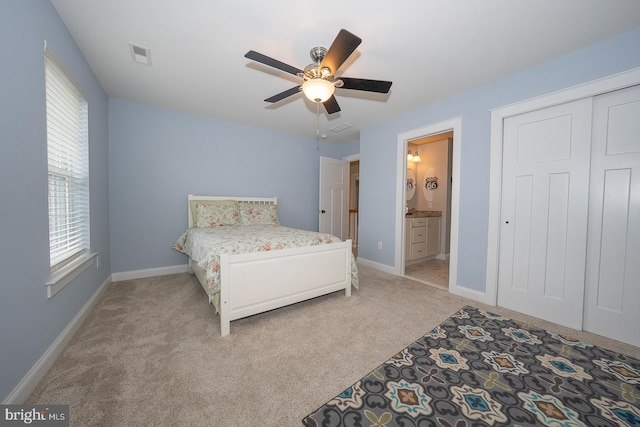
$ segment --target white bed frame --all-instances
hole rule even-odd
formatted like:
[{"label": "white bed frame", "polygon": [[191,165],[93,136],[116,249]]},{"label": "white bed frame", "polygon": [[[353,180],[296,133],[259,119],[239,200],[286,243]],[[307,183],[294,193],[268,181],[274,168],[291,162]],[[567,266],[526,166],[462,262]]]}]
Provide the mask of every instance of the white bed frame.
[{"label": "white bed frame", "polygon": [[[351,296],[351,239],[343,242],[305,247],[234,255],[220,254],[220,307],[221,337],[229,334],[231,321],[285,306],[344,289],[346,297]],[[277,197],[269,198],[205,196],[189,195],[187,200],[234,200],[240,203],[277,204]],[[189,272],[195,274],[207,294],[208,292],[204,275],[205,271],[189,258]],[[192,227],[191,203],[188,203],[188,226]]]}]

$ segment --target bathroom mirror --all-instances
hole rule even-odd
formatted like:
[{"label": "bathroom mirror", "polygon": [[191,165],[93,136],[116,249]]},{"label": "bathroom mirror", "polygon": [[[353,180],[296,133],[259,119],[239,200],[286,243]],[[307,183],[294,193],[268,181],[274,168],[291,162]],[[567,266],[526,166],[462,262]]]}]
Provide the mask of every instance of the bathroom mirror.
[{"label": "bathroom mirror", "polygon": [[406,200],[408,201],[412,199],[415,193],[416,185],[417,184],[415,175],[412,169],[407,169],[406,193],[406,194]]}]

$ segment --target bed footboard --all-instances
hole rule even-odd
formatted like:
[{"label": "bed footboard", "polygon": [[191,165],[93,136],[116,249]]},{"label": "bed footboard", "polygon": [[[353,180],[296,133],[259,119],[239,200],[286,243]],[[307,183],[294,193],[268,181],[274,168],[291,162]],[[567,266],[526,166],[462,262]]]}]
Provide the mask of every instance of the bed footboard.
[{"label": "bed footboard", "polygon": [[264,252],[233,255],[223,254],[220,260],[221,282],[220,304],[221,336],[229,335],[231,321],[285,306],[344,289],[347,297],[351,295],[351,239],[343,242],[299,248],[295,248]]}]

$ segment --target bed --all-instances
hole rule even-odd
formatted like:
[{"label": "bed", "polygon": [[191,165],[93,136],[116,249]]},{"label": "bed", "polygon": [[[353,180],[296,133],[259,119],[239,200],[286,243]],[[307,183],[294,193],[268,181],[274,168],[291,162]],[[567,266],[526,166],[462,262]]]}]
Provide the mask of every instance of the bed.
[{"label": "bed", "polygon": [[221,336],[229,335],[231,321],[261,313],[334,292],[343,290],[348,298],[351,294],[351,286],[358,287],[358,272],[351,250],[351,240],[341,241],[332,235],[288,228],[280,225],[277,216],[277,198],[201,196],[188,195],[188,228],[172,246],[189,257],[189,272],[195,275],[220,316]]}]

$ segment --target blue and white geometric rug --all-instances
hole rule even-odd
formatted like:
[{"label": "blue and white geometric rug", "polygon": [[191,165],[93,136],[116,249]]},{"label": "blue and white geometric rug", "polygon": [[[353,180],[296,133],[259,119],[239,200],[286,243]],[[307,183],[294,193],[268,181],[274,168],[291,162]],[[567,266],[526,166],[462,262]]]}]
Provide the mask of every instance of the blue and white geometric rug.
[{"label": "blue and white geometric rug", "polygon": [[493,313],[467,306],[437,327],[398,353],[324,405],[303,419],[303,425],[309,427],[354,426],[403,427],[538,426],[568,427],[573,426],[640,426],[640,364],[639,360],[557,334],[531,327]]}]

